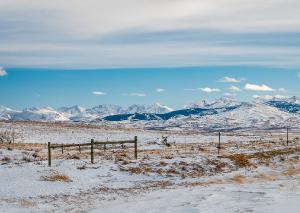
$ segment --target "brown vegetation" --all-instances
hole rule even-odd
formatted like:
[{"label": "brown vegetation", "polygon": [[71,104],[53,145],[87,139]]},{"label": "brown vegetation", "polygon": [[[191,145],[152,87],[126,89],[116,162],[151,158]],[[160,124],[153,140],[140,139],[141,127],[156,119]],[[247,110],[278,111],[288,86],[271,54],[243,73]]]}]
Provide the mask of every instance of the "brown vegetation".
[{"label": "brown vegetation", "polygon": [[46,181],[54,181],[67,182],[71,182],[71,178],[70,180],[69,176],[63,174],[55,173],[53,174],[52,174],[44,176],[41,177],[41,180]]},{"label": "brown vegetation", "polygon": [[249,167],[253,165],[249,162],[249,157],[245,154],[233,154],[235,155],[230,155],[228,158],[234,162],[237,167]]}]

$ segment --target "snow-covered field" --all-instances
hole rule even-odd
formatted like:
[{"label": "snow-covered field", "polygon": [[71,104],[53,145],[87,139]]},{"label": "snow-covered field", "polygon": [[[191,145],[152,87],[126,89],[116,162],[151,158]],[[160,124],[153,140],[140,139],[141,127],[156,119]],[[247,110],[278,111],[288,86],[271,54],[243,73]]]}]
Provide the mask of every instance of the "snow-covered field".
[{"label": "snow-covered field", "polygon": [[[14,144],[0,143],[0,212],[159,212],[298,212],[300,196],[300,183],[299,134],[295,132],[291,133],[289,148],[285,144],[285,132],[268,132],[262,131],[221,133],[222,149],[218,156],[216,147],[218,140],[218,133],[209,133],[174,131],[149,131],[134,129],[120,129],[101,126],[86,126],[24,122],[1,122],[0,127],[0,132],[13,129],[16,133],[16,139]],[[77,148],[65,148],[63,155],[58,149],[52,152],[53,156],[52,167],[48,167],[46,143],[86,143],[92,138],[99,140],[123,140],[132,139],[136,134],[138,138],[138,159],[134,159],[132,148],[128,146],[123,149],[119,146],[108,146],[106,150],[101,147],[97,147],[95,157],[95,165],[90,163],[89,149],[82,149],[81,154]],[[168,145],[162,144],[161,136],[168,136]]]}]

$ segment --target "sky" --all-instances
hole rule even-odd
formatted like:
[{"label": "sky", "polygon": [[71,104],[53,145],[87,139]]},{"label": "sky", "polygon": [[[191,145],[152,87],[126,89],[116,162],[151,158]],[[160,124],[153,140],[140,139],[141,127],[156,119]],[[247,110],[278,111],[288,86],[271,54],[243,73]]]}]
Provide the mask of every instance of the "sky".
[{"label": "sky", "polygon": [[201,99],[211,100],[225,96],[244,101],[250,100],[259,96],[263,98],[272,96],[282,97],[299,96],[300,86],[300,75],[294,70],[289,69],[285,70],[276,68],[243,67],[192,67],[170,68],[127,68],[78,70],[74,70],[18,68],[10,68],[5,71],[6,75],[0,76],[0,104],[14,109],[22,109],[28,107],[43,107],[48,106],[55,107],[79,105],[86,107],[92,107],[101,104],[113,104],[120,105],[125,107],[132,104],[147,104],[160,103],[175,109],[180,109],[185,105]]},{"label": "sky", "polygon": [[[100,103],[111,103],[125,105],[140,103],[160,102],[177,107],[202,97],[211,99],[224,94],[234,96],[239,99],[248,99],[254,95],[297,95],[299,90],[300,52],[300,0],[294,0],[156,0],[63,0],[0,0],[0,104],[16,108],[50,105],[54,106],[78,104],[88,106]],[[231,82],[220,82],[224,77]]]}]

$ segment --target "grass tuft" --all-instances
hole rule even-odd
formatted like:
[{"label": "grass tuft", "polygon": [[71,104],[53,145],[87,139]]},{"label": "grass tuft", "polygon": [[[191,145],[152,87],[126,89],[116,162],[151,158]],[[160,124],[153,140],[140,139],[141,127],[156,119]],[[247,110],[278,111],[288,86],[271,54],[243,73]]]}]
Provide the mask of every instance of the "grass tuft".
[{"label": "grass tuft", "polygon": [[48,176],[43,176],[40,178],[44,181],[48,181],[57,182],[55,181],[64,182],[71,182],[71,180],[69,176],[62,174],[54,173],[56,174],[46,175]]}]

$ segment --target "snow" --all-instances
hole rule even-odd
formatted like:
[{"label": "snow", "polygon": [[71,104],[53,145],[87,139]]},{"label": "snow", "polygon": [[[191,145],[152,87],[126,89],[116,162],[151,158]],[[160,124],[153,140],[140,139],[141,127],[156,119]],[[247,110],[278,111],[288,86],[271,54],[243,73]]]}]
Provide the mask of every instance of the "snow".
[{"label": "snow", "polygon": [[[123,212],[125,208],[127,212],[194,212],[222,212],[226,213],[237,212],[258,212],[265,213],[298,212],[299,208],[299,195],[295,192],[290,192],[289,187],[293,186],[295,183],[290,183],[289,186],[283,188],[279,186],[283,181],[279,181],[272,183],[244,184],[242,185],[228,184],[204,187],[186,188],[163,190],[152,192],[144,196],[134,199],[108,202],[91,212],[98,212],[102,209],[106,212]],[[297,191],[299,192],[299,187]]]},{"label": "snow", "polygon": [[[300,164],[298,142],[299,132],[291,132],[291,143],[288,149],[279,139],[286,133],[260,131],[247,133],[238,131],[229,133],[222,133],[222,145],[221,154],[217,155],[215,146],[218,139],[218,134],[214,133],[175,131],[148,131],[140,129],[122,129],[105,126],[89,126],[26,122],[0,122],[0,131],[13,127],[19,136],[15,145],[0,144],[0,212],[134,212],[271,212],[298,212],[298,205],[300,197]],[[132,139],[134,135],[138,135],[139,143],[139,156],[137,160],[133,158],[132,148],[122,149],[118,147],[104,151],[101,147],[96,149],[95,158],[95,165],[90,163],[89,150],[80,152],[76,149],[66,149],[63,155],[59,150],[53,150],[52,167],[48,167],[46,142],[59,143],[79,143],[89,141],[91,137],[100,140],[123,140]],[[242,153],[247,154],[289,149],[295,152],[276,156],[269,159],[252,158],[248,161],[254,166],[244,167],[238,166],[229,156]],[[65,175],[71,181],[46,181],[44,177],[48,177],[56,174]],[[162,144],[161,136],[168,136],[169,147]],[[268,139],[277,144],[263,142]],[[71,158],[75,155],[79,158]]]},{"label": "snow", "polygon": [[[2,107],[0,109],[0,119],[7,120],[44,121],[71,123],[86,123],[100,125],[106,125],[123,128],[135,128],[153,130],[181,130],[198,131],[203,130],[208,131],[240,129],[272,129],[289,127],[300,128],[300,113],[295,113],[299,108],[299,98],[295,97],[279,99],[288,106],[278,105],[273,105],[268,102],[262,101],[244,102],[240,102],[228,97],[225,97],[211,101],[202,100],[188,106],[191,109],[177,110],[173,111],[173,109],[158,103],[150,105],[141,105],[137,104],[124,108],[114,105],[101,105],[88,109],[79,106],[67,107],[63,107],[56,110],[50,107],[40,108],[31,108],[21,111],[17,111]],[[113,115],[113,118],[105,117]],[[276,100],[279,98],[274,98],[271,100]]]},{"label": "snow", "polygon": [[[0,132],[3,131],[14,129],[19,136],[15,141],[19,143],[45,143],[50,142],[56,144],[88,143],[92,138],[99,141],[116,140],[132,140],[134,136],[138,137],[139,146],[143,146],[144,148],[154,143],[160,143],[162,136],[167,136],[170,143],[200,143],[218,142],[218,133],[187,133],[180,131],[159,131],[132,129],[129,130],[125,129],[113,129],[100,127],[96,126],[92,127],[80,127],[76,125],[71,125],[67,126],[62,124],[32,123],[21,122],[11,123],[0,123]],[[265,138],[258,133],[251,135],[242,133],[237,136],[233,135],[227,135],[226,133],[222,133],[222,143],[226,143],[229,141],[234,141],[238,140],[242,142],[253,141],[263,139]]]}]

